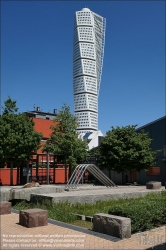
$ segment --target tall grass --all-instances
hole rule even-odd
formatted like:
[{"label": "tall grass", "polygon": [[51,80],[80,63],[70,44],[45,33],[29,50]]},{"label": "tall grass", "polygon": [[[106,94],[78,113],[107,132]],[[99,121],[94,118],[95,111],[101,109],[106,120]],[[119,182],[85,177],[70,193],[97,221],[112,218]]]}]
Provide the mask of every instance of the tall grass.
[{"label": "tall grass", "polygon": [[[145,224],[145,219],[147,218],[153,217],[153,224],[156,225],[161,224],[161,221],[165,222],[165,219],[163,217],[166,213],[166,192],[162,190],[161,194],[157,194],[151,193],[144,197],[128,199],[123,199],[104,201],[97,202],[96,204],[71,204],[67,202],[61,203],[52,203],[48,200],[36,204],[23,201],[14,205],[13,209],[22,210],[32,208],[39,208],[48,210],[48,214],[49,218],[50,218],[68,223],[70,223],[76,220],[76,218],[73,214],[77,213],[78,214],[82,214],[88,216],[92,216],[97,213],[110,213],[122,216],[128,215],[125,217],[132,216],[134,212],[134,219],[132,219],[132,223],[138,224],[138,219],[139,217],[139,223]],[[134,233],[138,226],[132,226]],[[147,223],[147,227],[151,228],[151,224]],[[145,227],[139,226],[140,230]],[[141,215],[146,212],[146,216]]]}]

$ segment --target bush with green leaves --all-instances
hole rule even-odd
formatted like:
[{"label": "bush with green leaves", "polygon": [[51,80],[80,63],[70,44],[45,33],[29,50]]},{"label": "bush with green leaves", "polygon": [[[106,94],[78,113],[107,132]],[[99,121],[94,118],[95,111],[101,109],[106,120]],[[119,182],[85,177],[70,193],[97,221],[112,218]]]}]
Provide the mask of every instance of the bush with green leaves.
[{"label": "bush with green leaves", "polygon": [[157,194],[153,193],[149,194],[145,197],[140,198],[136,199],[129,199],[124,202],[121,204],[116,204],[109,209],[108,213],[114,215],[131,218],[131,229],[132,233],[148,230],[161,225],[166,224],[166,192],[161,192],[161,194]]}]

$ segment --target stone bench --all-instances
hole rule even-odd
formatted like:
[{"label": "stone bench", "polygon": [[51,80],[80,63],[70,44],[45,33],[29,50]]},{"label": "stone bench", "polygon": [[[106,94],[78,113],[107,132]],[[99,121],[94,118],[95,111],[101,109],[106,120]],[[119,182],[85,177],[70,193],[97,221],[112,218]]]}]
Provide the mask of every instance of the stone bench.
[{"label": "stone bench", "polygon": [[131,219],[129,218],[112,215],[108,214],[101,213],[93,215],[93,230],[97,232],[99,232],[105,234],[123,239],[126,238],[130,238],[131,236]]},{"label": "stone bench", "polygon": [[30,228],[33,227],[46,226],[48,223],[48,212],[47,210],[39,209],[36,208],[34,209],[20,210],[19,217],[19,224],[26,227]]},{"label": "stone bench", "polygon": [[0,201],[0,215],[9,214],[11,214],[11,202],[4,201]]},{"label": "stone bench", "polygon": [[146,183],[146,188],[149,189],[160,189],[161,187],[161,182],[151,181]]}]

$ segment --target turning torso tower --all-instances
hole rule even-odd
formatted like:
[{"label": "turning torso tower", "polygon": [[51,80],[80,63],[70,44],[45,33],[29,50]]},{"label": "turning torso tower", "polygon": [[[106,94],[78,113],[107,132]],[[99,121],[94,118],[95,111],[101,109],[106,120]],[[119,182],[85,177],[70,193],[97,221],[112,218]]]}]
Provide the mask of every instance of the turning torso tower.
[{"label": "turning torso tower", "polygon": [[84,135],[85,133],[97,131],[98,129],[98,100],[101,78],[103,59],[104,52],[105,32],[105,19],[87,8],[83,8],[81,11],[77,11],[75,15],[74,34],[74,40],[73,63],[73,76],[74,98],[74,112],[76,117],[78,118],[79,126],[77,130],[80,134]]}]

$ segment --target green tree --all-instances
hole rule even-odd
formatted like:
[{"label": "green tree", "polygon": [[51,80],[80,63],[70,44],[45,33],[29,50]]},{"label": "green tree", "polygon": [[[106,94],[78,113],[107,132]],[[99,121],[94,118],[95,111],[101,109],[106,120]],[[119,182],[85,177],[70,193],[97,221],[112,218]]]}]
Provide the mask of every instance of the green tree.
[{"label": "green tree", "polygon": [[5,102],[4,100],[5,107],[2,107],[3,111],[3,114],[15,114],[18,110],[18,108],[16,106],[16,101],[11,99],[9,95],[8,98]]},{"label": "green tree", "polygon": [[138,134],[135,129],[137,125],[131,125],[133,126],[119,127],[111,127],[112,129],[106,133],[106,135],[102,140],[99,148],[100,152],[100,161],[102,166],[109,170],[114,170],[119,173],[122,173],[133,170],[139,171],[143,170],[147,170],[150,166],[154,164],[156,155],[158,151],[153,152],[150,147],[152,139],[149,138],[147,133],[142,132]]},{"label": "green tree", "polygon": [[[63,155],[64,159],[65,166],[66,168],[66,164],[69,164],[69,177],[71,174],[72,168],[76,167],[79,162],[84,160],[85,158],[86,160],[87,150],[87,146],[86,142],[78,138],[78,134],[76,130],[78,126],[78,124],[77,120],[75,116],[71,114],[69,106],[68,107],[65,103],[63,105],[57,116],[55,118],[55,125],[51,127],[52,133],[50,137],[47,141],[43,148],[43,152],[49,152],[55,155]],[[67,177],[66,175],[65,182]]]},{"label": "green tree", "polygon": [[[12,101],[12,100],[9,96],[8,99],[4,102],[5,106],[3,110],[2,116],[0,116],[0,156],[1,162],[2,164],[6,162],[11,162],[11,168],[12,166],[14,161],[17,162],[22,160],[27,161],[29,161],[34,153],[35,153],[40,146],[40,142],[42,137],[42,134],[35,131],[34,128],[34,124],[33,120],[28,118],[24,113],[20,114],[21,113],[17,113],[18,109],[16,106],[16,101]],[[11,183],[13,178],[11,176]]]},{"label": "green tree", "polygon": [[100,166],[100,157],[101,159],[100,151],[100,147],[98,146],[96,147],[95,147],[88,151],[88,157],[91,161],[91,159],[95,162],[96,166]]}]

